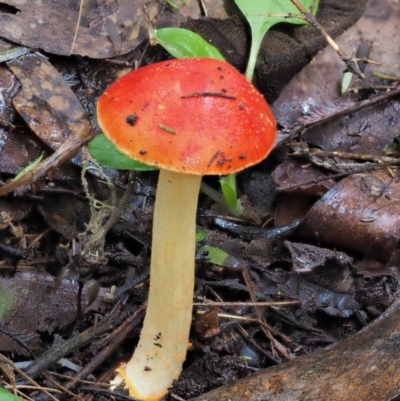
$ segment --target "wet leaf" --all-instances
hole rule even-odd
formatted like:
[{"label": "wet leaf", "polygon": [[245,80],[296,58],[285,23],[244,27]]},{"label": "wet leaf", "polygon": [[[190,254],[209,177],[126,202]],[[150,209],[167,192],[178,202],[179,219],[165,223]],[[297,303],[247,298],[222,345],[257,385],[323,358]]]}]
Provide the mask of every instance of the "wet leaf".
[{"label": "wet leaf", "polygon": [[206,311],[204,313],[197,317],[194,326],[197,332],[205,338],[209,338],[216,335],[219,330],[218,314],[219,308],[214,308]]},{"label": "wet leaf", "polygon": [[17,127],[9,132],[0,129],[0,141],[1,145],[0,156],[0,172],[9,175],[13,176],[17,174],[39,156],[43,148],[43,144],[39,139],[34,137],[29,129],[20,127]]},{"label": "wet leaf", "polygon": [[49,53],[67,56],[73,54],[77,54],[94,58],[106,58],[129,52],[143,41],[146,37],[146,12],[152,21],[159,12],[159,2],[140,0],[131,1],[127,0],[109,3],[100,3],[96,0],[88,0],[84,2],[80,0],[54,2],[53,0],[8,0],[1,3],[8,6],[8,13],[0,13],[0,36],[18,44],[35,49],[41,49]]},{"label": "wet leaf", "polygon": [[357,174],[344,179],[324,195],[311,209],[306,217],[302,231],[307,237],[316,239],[318,241],[365,255],[373,255],[383,262],[394,265],[399,263],[398,245],[400,236],[400,203],[396,200],[400,198],[400,182],[397,176],[393,177],[385,170],[379,170],[369,174]]},{"label": "wet leaf", "polygon": [[[77,301],[78,285],[64,278],[61,283],[56,289],[56,278],[48,274],[43,274],[36,272],[23,272],[9,278],[0,277],[0,293],[7,292],[13,300],[12,307],[7,312],[0,323],[1,327],[0,336],[0,352],[16,352],[20,354],[27,354],[26,348],[35,352],[40,349],[39,332],[53,333],[55,329],[65,327],[75,320],[77,315]],[[82,295],[82,309],[89,307],[89,290],[85,286]],[[19,340],[14,342],[13,337]]]},{"label": "wet leaf", "polygon": [[40,139],[44,141],[50,148],[57,149],[55,153],[40,163],[23,176],[0,188],[0,196],[15,190],[18,186],[30,184],[50,169],[56,167],[76,154],[81,146],[92,137],[88,117],[78,99],[59,74],[47,59],[37,54],[30,54],[9,63],[10,68],[20,81],[22,86],[20,91],[13,99],[13,103],[18,112]]},{"label": "wet leaf", "polygon": [[41,213],[50,227],[61,234],[67,239],[77,238],[79,233],[84,232],[86,226],[89,222],[90,216],[89,206],[86,201],[65,195],[60,196],[56,194],[53,195],[49,194],[45,198],[37,207],[39,212]]},{"label": "wet leaf", "polygon": [[22,86],[20,91],[13,99],[13,103],[17,111],[24,119],[37,136],[51,148],[55,150],[65,143],[66,139],[76,127],[82,124],[87,124],[87,116],[82,106],[76,96],[67,84],[63,78],[47,59],[36,54],[30,54],[19,59],[12,61],[8,64],[11,70],[18,78]]},{"label": "wet leaf", "polygon": [[88,148],[91,156],[104,166],[117,169],[126,170],[131,170],[146,171],[157,170],[157,168],[153,166],[149,166],[143,163],[134,160],[125,155],[117,149],[113,143],[103,134],[96,135],[89,143]]},{"label": "wet leaf", "polygon": [[295,272],[300,273],[310,272],[321,266],[325,266],[329,263],[333,263],[337,266],[349,267],[353,262],[351,258],[343,252],[339,252],[306,244],[297,244],[289,241],[285,241],[285,245],[290,251],[292,258],[292,268]]},{"label": "wet leaf", "polygon": [[[19,82],[15,76],[5,65],[1,65],[0,68],[0,127],[7,127],[7,124],[13,123],[16,113],[14,108],[12,105],[12,98],[15,94],[20,86]],[[1,143],[0,145],[0,151],[1,149]],[[2,139],[1,136],[0,134],[0,139]]]}]

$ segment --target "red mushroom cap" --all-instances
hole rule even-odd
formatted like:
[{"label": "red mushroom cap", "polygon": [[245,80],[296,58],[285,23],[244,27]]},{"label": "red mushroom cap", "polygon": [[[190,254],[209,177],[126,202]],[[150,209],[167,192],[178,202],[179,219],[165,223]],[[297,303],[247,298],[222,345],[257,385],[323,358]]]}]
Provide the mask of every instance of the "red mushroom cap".
[{"label": "red mushroom cap", "polygon": [[227,62],[207,58],[188,58],[171,60],[150,65],[131,72],[111,84],[100,97],[97,106],[98,121],[106,136],[115,144],[118,149],[131,158],[153,166],[173,171],[201,175],[223,175],[239,171],[264,159],[268,154],[273,146],[276,134],[275,120],[269,107],[262,96],[246,78]]}]

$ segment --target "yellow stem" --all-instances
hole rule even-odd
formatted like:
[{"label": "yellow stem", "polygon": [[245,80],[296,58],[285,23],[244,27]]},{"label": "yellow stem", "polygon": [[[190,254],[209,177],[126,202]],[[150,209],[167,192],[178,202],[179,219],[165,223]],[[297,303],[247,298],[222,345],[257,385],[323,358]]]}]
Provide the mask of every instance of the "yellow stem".
[{"label": "yellow stem", "polygon": [[157,190],[154,213],[149,296],[147,310],[139,343],[132,358],[121,373],[129,389],[130,395],[140,400],[151,401],[159,400],[178,377],[181,371],[186,355],[191,320],[193,300],[195,253],[195,227],[197,203],[201,176],[189,175],[161,170]]}]

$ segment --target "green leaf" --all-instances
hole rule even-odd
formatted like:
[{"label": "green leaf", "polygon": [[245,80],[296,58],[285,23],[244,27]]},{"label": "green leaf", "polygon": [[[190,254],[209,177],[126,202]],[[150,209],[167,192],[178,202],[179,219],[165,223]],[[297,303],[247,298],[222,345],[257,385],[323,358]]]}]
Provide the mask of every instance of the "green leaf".
[{"label": "green leaf", "polygon": [[99,134],[92,139],[89,143],[88,148],[91,156],[104,166],[116,169],[129,170],[135,170],[144,171],[157,170],[157,168],[153,166],[149,166],[143,163],[134,160],[125,155],[117,149],[113,143],[103,134]]},{"label": "green leaf", "polygon": [[198,250],[201,251],[207,251],[210,262],[216,265],[223,266],[225,262],[230,255],[224,251],[216,247],[211,246],[209,245],[205,245]]},{"label": "green leaf", "polygon": [[[300,15],[299,11],[290,0],[235,0],[235,2],[247,20],[251,28],[252,42],[248,64],[245,75],[250,81],[252,78],[258,54],[262,39],[267,31],[274,25],[280,23],[305,24],[304,19],[296,18],[286,18],[287,14],[293,14]],[[319,0],[300,0],[301,3],[309,12],[314,4],[313,15],[318,10]]]},{"label": "green leaf", "polygon": [[216,58],[214,59],[224,60],[224,58],[218,50],[207,42],[199,35],[187,29],[170,27],[171,28],[164,28],[155,30],[155,34],[152,40],[164,47],[171,55],[177,58],[201,57]]},{"label": "green leaf", "polygon": [[22,399],[18,397],[15,396],[9,392],[5,389],[1,387],[0,388],[0,400],[3,401],[22,401]]},{"label": "green leaf", "polygon": [[198,229],[196,232],[196,243],[201,241],[205,239],[207,237],[208,233],[208,232],[202,229]]}]

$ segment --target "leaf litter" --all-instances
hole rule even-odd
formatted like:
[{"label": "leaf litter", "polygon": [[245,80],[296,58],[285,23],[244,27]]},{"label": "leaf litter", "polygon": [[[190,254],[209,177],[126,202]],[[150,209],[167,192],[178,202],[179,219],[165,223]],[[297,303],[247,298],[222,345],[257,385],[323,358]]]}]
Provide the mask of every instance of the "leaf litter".
[{"label": "leaf litter", "polygon": [[[274,106],[282,128],[280,151],[257,170],[243,174],[240,182],[253,203],[260,206],[258,220],[267,222],[273,214],[277,226],[289,225],[299,218],[305,218],[300,229],[290,231],[283,237],[244,239],[240,233],[222,232],[212,222],[217,218],[230,219],[219,210],[202,204],[205,215],[198,220],[209,233],[203,243],[223,249],[231,256],[221,265],[212,264],[206,254],[198,254],[196,296],[204,301],[217,300],[225,304],[204,314],[206,306],[195,307],[193,344],[181,380],[174,385],[175,396],[188,399],[223,384],[235,383],[225,391],[238,400],[251,389],[253,400],[261,390],[266,400],[270,388],[273,394],[285,394],[286,366],[302,371],[290,362],[263,385],[236,380],[258,370],[323,347],[355,333],[383,312],[395,298],[398,288],[398,219],[394,219],[397,201],[396,169],[381,169],[350,176],[337,183],[335,178],[305,185],[300,183],[329,177],[334,172],[349,172],[349,161],[332,154],[306,154],[297,159],[290,157],[302,141],[319,150],[378,155],[397,134],[397,102],[392,98],[363,108],[351,117],[345,114],[349,108],[374,95],[370,86],[361,87],[348,98],[337,101],[342,66],[324,52],[291,82]],[[144,40],[137,25],[128,32],[120,31],[120,19],[126,4],[101,10],[99,15],[92,14],[94,3],[65,2],[64,7],[75,27],[65,37],[29,35],[36,44],[28,44],[15,36],[15,43],[56,54],[78,54],[96,58],[111,57],[133,49],[133,56],[121,57],[122,67],[96,65],[84,60],[56,71],[59,63],[33,52],[0,67],[1,93],[5,100],[0,122],[2,180],[14,175],[36,159],[44,149],[48,159],[21,181],[27,186],[18,198],[6,197],[3,202],[8,214],[0,227],[3,261],[0,266],[6,273],[0,284],[17,293],[28,292],[11,312],[21,314],[19,320],[10,316],[0,324],[7,348],[0,351],[40,357],[27,373],[36,377],[52,366],[57,359],[73,353],[73,359],[85,365],[84,371],[76,376],[82,379],[100,367],[118,347],[120,357],[107,366],[112,374],[114,364],[124,357],[124,339],[137,329],[146,294],[149,236],[155,173],[138,173],[127,207],[132,213],[125,213],[108,234],[100,264],[92,267],[82,261],[81,251],[90,239],[90,206],[82,188],[79,167],[86,158],[84,149],[72,164],[59,165],[76,153],[97,129],[93,114],[93,105],[99,92],[136,57],[152,61],[160,55],[146,55],[139,47]],[[371,344],[369,358],[375,358],[372,331],[368,329],[349,343],[328,350],[335,372],[343,372],[343,352],[355,366],[350,374],[358,374],[357,359],[365,350],[364,344]],[[39,13],[26,14],[28,4],[7,1],[10,24],[0,29],[0,36],[7,38],[11,27],[27,24],[30,34]],[[88,185],[100,208],[110,207],[110,185],[87,175]],[[294,191],[251,190],[267,182],[262,175],[274,169],[273,177],[278,185],[299,184]],[[394,13],[369,13],[360,23],[393,26]],[[398,310],[396,305],[373,327],[386,339]],[[128,181],[127,173],[107,171],[119,200]],[[297,306],[232,306],[229,302],[246,301],[294,301]],[[395,394],[397,387],[387,376],[384,382],[378,375],[371,381],[381,393],[385,387]],[[382,44],[377,55],[372,45],[372,55],[392,66],[397,63],[385,58],[388,52]],[[382,359],[390,371],[397,372],[396,363],[383,354]],[[233,221],[251,233],[255,227],[251,222]],[[2,186],[3,193],[15,190],[20,182]],[[326,116],[341,111],[341,115],[324,124]],[[360,29],[360,25],[348,35],[355,42]],[[219,390],[206,399],[224,399]],[[60,25],[60,16],[54,14],[49,21]],[[66,276],[59,276],[65,266],[73,267]],[[299,127],[310,125],[304,132],[294,130],[296,121]],[[46,19],[53,5],[48,6],[41,16]],[[317,359],[310,354],[303,367]],[[98,39],[99,25],[107,34]],[[96,280],[91,293],[88,277]],[[273,201],[259,199],[269,193]],[[318,84],[316,71],[321,74],[322,84]],[[86,222],[86,238],[80,237]],[[95,49],[90,42],[105,44]],[[305,381],[304,394],[311,392]],[[385,5],[391,10],[396,6],[390,2]],[[74,390],[77,382],[65,385]],[[277,83],[283,87],[286,78]],[[375,399],[387,399],[379,394]],[[129,307],[125,306],[130,293]],[[91,301],[93,309],[86,309]]]}]

